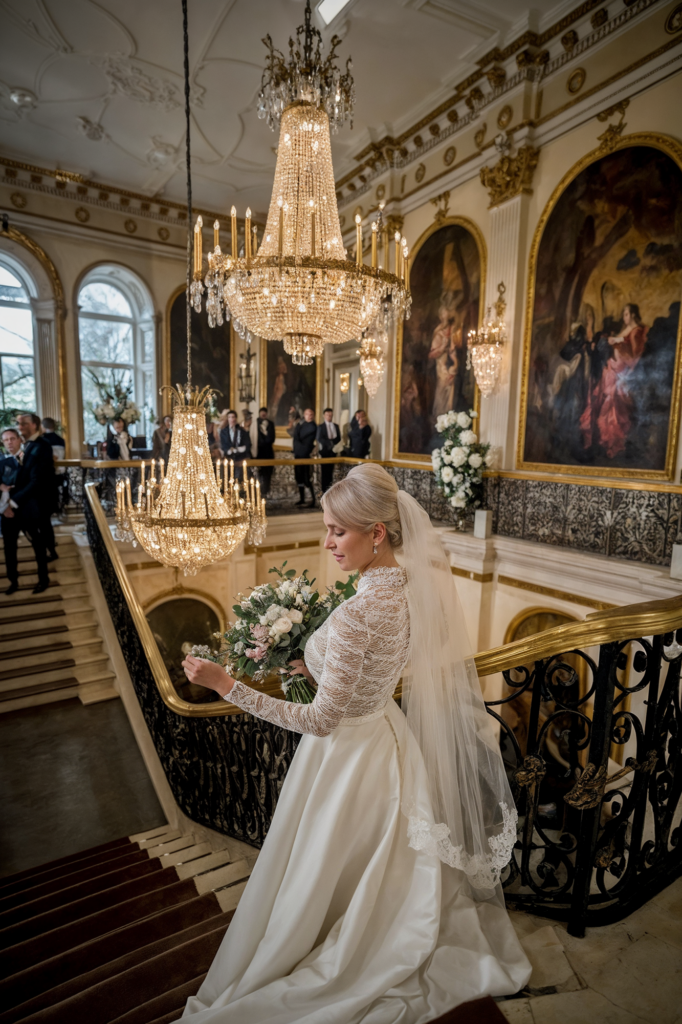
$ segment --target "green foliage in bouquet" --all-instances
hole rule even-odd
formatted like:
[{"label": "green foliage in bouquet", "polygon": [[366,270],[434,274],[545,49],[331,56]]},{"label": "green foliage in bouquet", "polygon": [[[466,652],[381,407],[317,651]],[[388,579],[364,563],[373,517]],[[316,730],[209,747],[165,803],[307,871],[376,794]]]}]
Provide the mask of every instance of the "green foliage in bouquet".
[{"label": "green foliage in bouquet", "polygon": [[263,584],[253,589],[249,596],[238,595],[239,603],[232,606],[237,619],[224,634],[214,634],[222,641],[217,653],[206,646],[195,646],[191,653],[196,657],[207,658],[221,664],[236,678],[249,677],[255,682],[260,682],[274,673],[280,675],[282,688],[287,700],[299,703],[311,703],[315,695],[315,687],[302,675],[290,675],[288,666],[291,661],[303,658],[308,639],[343,601],[354,595],[358,574],[353,574],[345,583],[338,581],[323,594],[314,588],[315,579],[310,580],[306,569],[299,575],[284,562],[280,568],[272,568],[269,572],[277,575],[279,582]]}]

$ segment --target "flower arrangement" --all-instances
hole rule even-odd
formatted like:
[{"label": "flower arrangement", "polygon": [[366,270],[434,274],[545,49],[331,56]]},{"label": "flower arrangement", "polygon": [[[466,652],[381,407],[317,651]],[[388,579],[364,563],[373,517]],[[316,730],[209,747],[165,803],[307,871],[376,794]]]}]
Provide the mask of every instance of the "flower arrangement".
[{"label": "flower arrangement", "polygon": [[324,623],[334,609],[348,598],[354,596],[357,574],[352,575],[346,583],[338,582],[324,594],[315,589],[306,569],[299,575],[284,562],[281,567],[268,570],[279,577],[279,582],[263,584],[253,589],[248,597],[238,595],[239,603],[233,606],[237,619],[224,634],[216,633],[215,638],[221,640],[220,651],[214,652],[206,645],[196,645],[191,652],[193,656],[215,661],[236,677],[246,676],[259,683],[272,674],[280,675],[282,689],[287,700],[299,703],[312,703],[316,690],[303,675],[290,675],[289,662],[303,658],[306,644],[311,635]]},{"label": "flower arrangement", "polygon": [[113,376],[112,383],[100,380],[93,371],[89,370],[90,375],[99,393],[100,401],[99,405],[89,404],[89,408],[96,420],[103,425],[111,424],[117,419],[123,419],[126,425],[129,426],[139,421],[142,416],[142,412],[135,402],[131,401],[130,397],[133,391],[133,383],[124,384],[122,378],[118,380]]},{"label": "flower arrangement", "polygon": [[483,468],[492,464],[490,444],[479,442],[477,435],[471,428],[477,414],[473,409],[468,413],[451,411],[438,417],[436,421],[436,430],[444,436],[442,446],[432,451],[432,464],[439,487],[454,509],[463,509],[480,506],[482,497]]}]

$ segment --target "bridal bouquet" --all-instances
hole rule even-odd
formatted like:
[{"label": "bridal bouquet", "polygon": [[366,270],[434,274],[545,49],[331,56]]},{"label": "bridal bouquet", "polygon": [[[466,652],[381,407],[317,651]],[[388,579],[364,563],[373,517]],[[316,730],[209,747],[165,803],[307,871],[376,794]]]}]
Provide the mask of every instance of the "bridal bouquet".
[{"label": "bridal bouquet", "polygon": [[222,665],[235,677],[246,676],[259,683],[273,673],[280,675],[282,689],[287,700],[299,703],[311,703],[315,695],[314,687],[303,675],[289,675],[288,664],[293,660],[303,658],[307,640],[326,620],[334,609],[348,598],[354,596],[357,574],[352,575],[346,583],[338,582],[324,594],[315,589],[305,569],[299,577],[293,569],[286,570],[286,561],[282,566],[269,570],[280,578],[278,582],[263,584],[253,589],[250,596],[238,595],[239,603],[233,606],[237,619],[224,634],[214,634],[222,643],[217,653],[205,645],[194,646],[191,655],[214,661]]},{"label": "bridal bouquet", "polygon": [[122,418],[127,426],[131,425],[139,421],[142,416],[142,412],[135,402],[131,401],[130,397],[133,391],[133,383],[124,384],[122,379],[109,382],[100,380],[93,371],[89,370],[90,375],[99,393],[100,403],[96,405],[90,404],[89,408],[97,422],[103,425],[110,424],[116,419]]},{"label": "bridal bouquet", "polygon": [[480,443],[476,434],[470,427],[477,414],[473,409],[468,414],[463,411],[458,413],[451,411],[438,417],[436,421],[436,430],[445,437],[442,446],[432,451],[432,463],[438,485],[454,509],[464,509],[468,507],[477,507],[481,504],[483,481],[483,469],[493,462],[489,444]]}]

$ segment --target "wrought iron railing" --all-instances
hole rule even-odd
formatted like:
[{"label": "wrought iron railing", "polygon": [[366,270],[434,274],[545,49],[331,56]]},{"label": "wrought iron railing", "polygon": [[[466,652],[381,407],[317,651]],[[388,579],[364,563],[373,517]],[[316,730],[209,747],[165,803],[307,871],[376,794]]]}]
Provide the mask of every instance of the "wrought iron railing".
[{"label": "wrought iron railing", "polygon": [[[500,739],[520,818],[519,837],[503,882],[508,902],[536,913],[568,921],[571,934],[582,935],[586,927],[618,921],[682,874],[682,714],[680,698],[680,668],[682,661],[682,597],[595,613],[582,622],[560,626],[476,656],[478,672],[500,691],[485,704],[499,725]],[[94,482],[86,484],[86,522],[95,560],[136,691],[177,802],[191,819],[256,844],[262,843],[298,737],[246,715],[225,700],[191,705],[176,692],[114,542]]]}]

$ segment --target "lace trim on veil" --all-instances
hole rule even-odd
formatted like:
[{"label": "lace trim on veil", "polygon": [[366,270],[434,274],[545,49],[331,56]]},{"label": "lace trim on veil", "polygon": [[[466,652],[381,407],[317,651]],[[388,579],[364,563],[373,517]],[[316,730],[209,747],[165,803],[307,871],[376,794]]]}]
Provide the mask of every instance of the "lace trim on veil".
[{"label": "lace trim on veil", "polygon": [[501,874],[509,861],[516,841],[518,816],[515,807],[510,811],[506,803],[500,803],[503,820],[501,832],[487,840],[492,853],[471,855],[464,853],[462,845],[454,846],[450,841],[450,828],[444,823],[431,825],[426,820],[410,816],[408,822],[408,847],[437,857],[443,862],[464,872],[470,879],[473,886],[478,889],[492,889],[499,883]]}]

